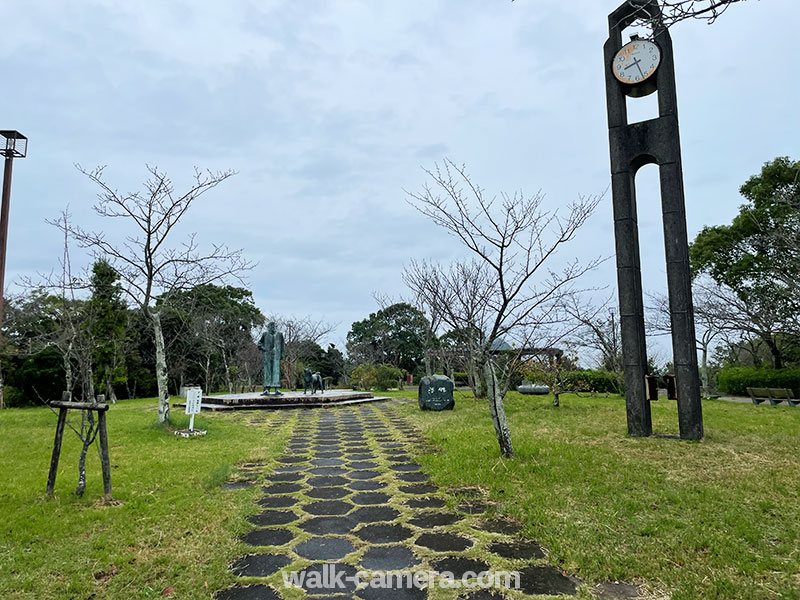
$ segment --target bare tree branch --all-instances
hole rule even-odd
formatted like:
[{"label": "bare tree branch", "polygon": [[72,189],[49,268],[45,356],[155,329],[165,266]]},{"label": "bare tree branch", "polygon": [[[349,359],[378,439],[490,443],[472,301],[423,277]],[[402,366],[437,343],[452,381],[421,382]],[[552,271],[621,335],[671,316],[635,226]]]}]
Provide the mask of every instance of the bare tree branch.
[{"label": "bare tree branch", "polygon": [[159,422],[169,422],[169,399],[165,345],[158,311],[154,305],[156,297],[168,297],[171,292],[224,281],[231,278],[241,281],[242,273],[252,268],[254,264],[244,258],[241,250],[231,250],[220,244],[211,244],[211,251],[200,251],[195,233],[178,245],[168,245],[172,232],[195,200],[235,174],[232,170],[214,172],[195,169],[192,181],[185,193],[176,195],[172,181],[155,166],[146,165],[149,176],[140,192],[122,193],[110,186],[104,179],[105,166],[88,170],[76,164],[78,170],[100,187],[94,210],[99,216],[131,222],[133,231],[120,241],[109,239],[104,231],[92,231],[70,224],[64,228],[80,246],[91,251],[95,258],[105,258],[118,273],[129,298],[152,321],[156,342]]},{"label": "bare tree branch", "polygon": [[659,21],[651,17],[642,0],[628,0],[628,4],[635,9],[637,20],[634,24],[639,23],[646,25],[652,28],[661,25],[668,27],[680,22],[691,19],[698,19],[710,24],[714,23],[732,4],[745,1],[743,0],[658,0],[662,15]]},{"label": "bare tree branch", "polygon": [[517,361],[532,339],[561,339],[574,326],[564,310],[565,298],[577,292],[576,285],[581,276],[599,264],[599,258],[585,264],[570,259],[559,271],[549,267],[562,247],[572,240],[599,203],[601,196],[583,197],[567,205],[565,214],[545,209],[543,193],[527,196],[520,192],[488,198],[483,190],[471,180],[464,167],[446,159],[442,164],[425,171],[432,183],[423,187],[421,192],[407,192],[407,201],[418,211],[458,239],[473,255],[470,260],[457,260],[446,266],[412,259],[403,271],[403,279],[419,303],[429,307],[454,332],[469,354],[471,378],[476,396],[482,396],[481,381],[485,378],[490,394],[490,404],[503,456],[511,456],[513,451],[501,400],[509,388],[511,370],[502,370],[500,379],[493,357],[496,345],[511,339],[521,342],[510,363]]}]

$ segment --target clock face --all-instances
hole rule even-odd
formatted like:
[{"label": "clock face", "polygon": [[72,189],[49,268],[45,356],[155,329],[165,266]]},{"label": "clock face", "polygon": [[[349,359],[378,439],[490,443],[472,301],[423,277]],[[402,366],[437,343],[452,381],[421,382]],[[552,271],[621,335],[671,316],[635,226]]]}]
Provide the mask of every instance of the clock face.
[{"label": "clock face", "polygon": [[631,41],[620,49],[615,56],[612,65],[612,70],[615,77],[623,83],[633,85],[643,82],[654,74],[660,63],[661,55],[659,47],[653,42],[642,39],[637,39]]}]

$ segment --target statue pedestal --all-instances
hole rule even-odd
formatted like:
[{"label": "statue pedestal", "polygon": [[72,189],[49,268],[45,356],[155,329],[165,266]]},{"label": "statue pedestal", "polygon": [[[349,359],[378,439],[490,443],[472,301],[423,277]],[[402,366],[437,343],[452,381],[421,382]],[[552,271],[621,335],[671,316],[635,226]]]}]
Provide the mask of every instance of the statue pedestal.
[{"label": "statue pedestal", "polygon": [[[271,395],[265,396],[260,392],[255,392],[239,394],[225,394],[206,396],[202,397],[202,409],[215,411],[226,410],[242,410],[292,408],[309,408],[336,405],[345,405],[387,400],[387,397],[377,397],[371,392],[348,390],[328,390],[322,393],[313,394],[300,392],[284,392],[279,396]],[[184,407],[183,403],[176,403],[174,407]]]}]

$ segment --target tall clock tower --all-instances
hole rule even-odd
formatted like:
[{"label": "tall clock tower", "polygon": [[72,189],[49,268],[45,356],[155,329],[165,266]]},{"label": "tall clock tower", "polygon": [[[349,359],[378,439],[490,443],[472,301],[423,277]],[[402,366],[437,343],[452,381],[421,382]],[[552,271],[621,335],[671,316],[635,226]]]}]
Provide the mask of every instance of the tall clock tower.
[{"label": "tall clock tower", "polygon": [[[672,43],[668,30],[661,22],[661,12],[657,0],[627,0],[609,16],[609,37],[604,46],[604,56],[611,167],[616,256],[625,380],[628,433],[632,436],[648,436],[652,434],[651,412],[645,385],[647,361],[637,215],[635,176],[639,168],[647,164],[658,164],[659,170],[673,354],[676,378],[679,426],[681,439],[698,440],[703,437],[703,429],[689,261]],[[636,98],[657,92],[659,115],[656,119],[628,124],[626,97]],[[622,30],[641,18],[654,23],[652,39],[633,38],[623,45]]]}]

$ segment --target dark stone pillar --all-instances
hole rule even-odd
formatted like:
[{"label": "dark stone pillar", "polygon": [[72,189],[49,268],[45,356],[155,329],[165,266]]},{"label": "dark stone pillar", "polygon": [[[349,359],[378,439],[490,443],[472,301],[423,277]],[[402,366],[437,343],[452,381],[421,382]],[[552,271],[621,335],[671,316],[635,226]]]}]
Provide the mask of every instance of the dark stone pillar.
[{"label": "dark stone pillar", "polygon": [[688,239],[684,203],[681,167],[680,161],[660,166],[661,189],[671,328],[674,367],[676,379],[679,426],[681,439],[698,440],[703,438],[703,429],[699,374],[697,359],[696,341],[688,251]]},{"label": "dark stone pillar", "polygon": [[616,244],[617,272],[626,396],[627,423],[629,435],[638,437],[651,435],[652,429],[650,408],[645,387],[645,379],[647,364],[638,233],[635,188],[632,174],[628,170],[612,174],[612,186],[614,194],[614,225]]}]

